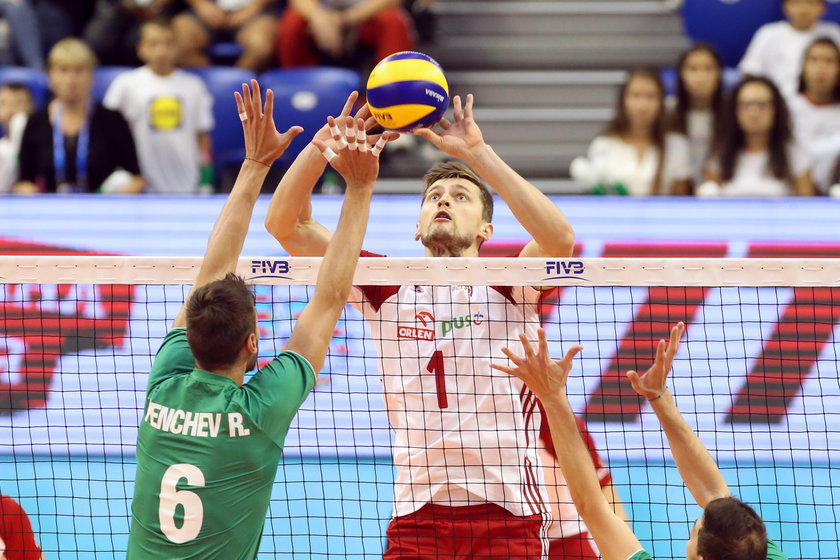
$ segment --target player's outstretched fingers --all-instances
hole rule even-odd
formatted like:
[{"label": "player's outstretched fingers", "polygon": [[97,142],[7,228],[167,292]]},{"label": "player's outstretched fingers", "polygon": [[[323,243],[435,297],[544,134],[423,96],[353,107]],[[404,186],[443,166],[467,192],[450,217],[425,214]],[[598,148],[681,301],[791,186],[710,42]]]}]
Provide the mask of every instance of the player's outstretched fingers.
[{"label": "player's outstretched fingers", "polygon": [[461,98],[458,94],[453,99],[453,116],[456,123],[464,119],[464,117]]},{"label": "player's outstretched fingers", "polygon": [[234,91],[234,95],[240,120],[241,120],[243,128],[246,126],[247,116],[245,109],[245,104],[242,95],[238,91]]},{"label": "player's outstretched fingers", "polygon": [[449,120],[444,117],[443,116],[437,124],[444,130],[448,130],[450,127],[451,129],[452,124]]},{"label": "player's outstretched fingers", "polygon": [[312,142],[320,151],[322,155],[326,160],[327,162],[331,162],[338,156],[335,151],[320,140],[313,140]]},{"label": "player's outstretched fingers", "polygon": [[356,123],[356,138],[358,146],[358,150],[361,152],[368,152],[367,138],[367,134],[365,128],[363,119],[359,118]]},{"label": "player's outstretched fingers", "polygon": [[374,157],[379,157],[382,151],[389,141],[393,140],[399,137],[399,134],[387,131],[381,135],[372,148],[371,152]]},{"label": "player's outstretched fingers", "polygon": [[357,131],[356,122],[352,117],[347,117],[346,122],[345,135],[349,150],[354,151],[358,149],[356,134]]},{"label": "player's outstretched fingers", "polygon": [[263,113],[262,112],[262,100],[261,91],[259,83],[256,79],[251,79],[251,87],[253,94],[253,117],[261,117]]},{"label": "player's outstretched fingers", "polygon": [[240,112],[240,119],[244,122],[253,118],[252,96],[250,87],[247,83],[243,83],[242,86],[243,112]]},{"label": "player's outstretched fingers", "polygon": [[473,111],[474,97],[472,93],[467,95],[465,108],[464,109],[464,118],[469,119],[473,119]]},{"label": "player's outstretched fingers", "polygon": [[353,90],[351,93],[345,103],[340,114],[340,117],[344,117],[349,116],[359,96],[358,91]]},{"label": "player's outstretched fingers", "polygon": [[339,151],[347,147],[347,142],[344,137],[340,129],[335,120],[332,116],[328,116],[328,124],[329,130],[333,140],[336,144]]}]

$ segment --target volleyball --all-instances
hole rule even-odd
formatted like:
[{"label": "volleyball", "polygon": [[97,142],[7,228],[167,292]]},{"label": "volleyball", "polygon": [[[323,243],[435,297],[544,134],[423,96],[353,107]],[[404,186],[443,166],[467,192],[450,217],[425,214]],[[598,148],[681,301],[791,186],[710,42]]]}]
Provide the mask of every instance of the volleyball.
[{"label": "volleyball", "polygon": [[449,88],[443,69],[433,58],[418,52],[407,51],[394,54],[381,60],[371,72],[367,84],[367,100],[372,114],[378,123],[387,129],[402,132],[409,132],[417,128],[432,126],[440,120],[449,105]]}]

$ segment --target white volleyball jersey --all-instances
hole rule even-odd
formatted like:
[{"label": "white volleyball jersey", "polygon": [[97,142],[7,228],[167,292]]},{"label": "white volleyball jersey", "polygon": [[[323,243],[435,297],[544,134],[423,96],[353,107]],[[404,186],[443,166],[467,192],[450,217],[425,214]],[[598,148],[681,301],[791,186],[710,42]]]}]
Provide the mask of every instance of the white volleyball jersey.
[{"label": "white volleyball jersey", "polygon": [[509,364],[501,349],[506,346],[521,354],[520,333],[524,332],[535,342],[539,322],[537,306],[541,293],[530,287],[375,286],[356,288],[350,301],[365,315],[376,343],[387,411],[395,436],[394,462],[396,467],[394,516],[413,513],[427,503],[456,506],[493,502],[518,516],[548,514],[539,451],[541,417],[536,397],[520,380],[490,368],[490,362]]}]

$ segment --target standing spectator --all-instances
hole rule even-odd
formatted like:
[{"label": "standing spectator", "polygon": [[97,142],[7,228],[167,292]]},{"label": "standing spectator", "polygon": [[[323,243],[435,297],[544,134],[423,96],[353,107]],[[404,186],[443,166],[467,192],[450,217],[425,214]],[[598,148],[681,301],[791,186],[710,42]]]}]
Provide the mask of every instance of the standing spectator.
[{"label": "standing spectator", "polygon": [[812,177],[815,185],[821,193],[827,192],[832,183],[835,163],[840,155],[840,49],[831,39],[823,38],[815,41],[808,48],[805,54],[799,88],[799,93],[790,100],[790,107],[795,137],[799,146],[805,151],[813,164]]},{"label": "standing spectator", "polygon": [[181,55],[180,65],[188,67],[208,66],[211,61],[205,50],[212,44],[220,41],[234,39],[243,49],[243,53],[237,61],[236,66],[258,72],[270,67],[274,55],[275,27],[276,14],[275,9],[276,0],[185,0],[190,9],[174,18],[173,24],[179,43]]},{"label": "standing spectator", "polygon": [[6,39],[8,43],[5,48],[0,49],[0,64],[7,65],[20,64],[37,69],[43,69],[44,64],[37,18],[29,0],[0,0],[0,18],[4,19]]},{"label": "standing spectator", "polygon": [[753,196],[785,196],[790,194],[807,195],[813,194],[813,185],[810,178],[809,163],[804,153],[793,144],[789,113],[783,97],[773,82],[765,78],[750,77],[743,80],[733,91],[722,129],[707,170],[707,179],[715,185],[705,184],[697,191],[702,195],[722,194],[728,196],[748,197]]},{"label": "standing spectator", "polygon": [[689,141],[693,182],[696,186],[703,182],[704,170],[716,132],[719,128],[724,106],[724,91],[722,79],[722,61],[712,45],[700,43],[683,52],[678,62],[678,75],[676,99],[669,99],[671,106],[669,113],[669,130],[686,136]]},{"label": "standing spectator", "polygon": [[18,177],[18,160],[22,135],[29,115],[33,112],[34,106],[31,92],[24,84],[12,83],[0,85],[0,124],[3,130],[4,136],[0,137],[0,193],[9,193]]},{"label": "standing spectator", "polygon": [[742,73],[751,76],[762,76],[771,79],[786,97],[792,96],[796,91],[803,55],[808,45],[817,38],[825,36],[840,44],[840,27],[836,23],[820,21],[826,11],[826,0],[782,0],[782,8],[787,20],[765,24],[755,34],[739,66]]},{"label": "standing spectator", "polygon": [[131,126],[137,146],[140,166],[146,181],[145,192],[182,194],[197,193],[200,186],[212,192],[211,142],[209,132],[213,129],[212,98],[201,79],[176,67],[177,50],[175,35],[170,21],[165,19],[153,19],[142,23],[138,54],[145,66],[122,74],[115,79],[105,96],[104,105],[110,109],[120,111]]},{"label": "standing spectator", "polygon": [[140,66],[143,62],[138,58],[137,47],[140,36],[140,28],[143,22],[152,18],[173,15],[174,5],[173,0],[97,0],[93,17],[85,29],[84,36],[86,41],[94,50],[100,62],[105,65],[130,66]]},{"label": "standing spectator", "polygon": [[91,95],[96,58],[91,49],[79,39],[69,38],[58,42],[49,53],[47,62],[50,87],[55,97],[47,108],[34,114],[27,123],[21,144],[19,181],[14,190],[18,193],[52,192],[69,193],[101,191],[106,192],[139,193],[143,186],[131,131],[120,113],[105,108],[92,100]]},{"label": "standing spectator", "polygon": [[615,117],[602,134],[593,140],[588,151],[588,158],[577,158],[572,166],[572,176],[577,180],[595,188],[597,192],[605,191],[638,196],[669,194],[687,194],[690,187],[691,168],[688,143],[684,136],[666,132],[666,124],[664,102],[664,90],[657,71],[645,69],[636,69],[630,73],[619,94]]},{"label": "standing spectator", "polygon": [[414,30],[410,15],[402,8],[402,0],[290,0],[289,6],[278,23],[278,49],[281,66],[286,67],[313,66],[320,64],[319,55],[334,63],[352,58],[359,45],[374,48],[376,62],[396,52],[413,50],[415,45]]},{"label": "standing spectator", "polygon": [[36,542],[29,518],[24,510],[15,500],[8,496],[0,495],[0,560],[45,560]]}]

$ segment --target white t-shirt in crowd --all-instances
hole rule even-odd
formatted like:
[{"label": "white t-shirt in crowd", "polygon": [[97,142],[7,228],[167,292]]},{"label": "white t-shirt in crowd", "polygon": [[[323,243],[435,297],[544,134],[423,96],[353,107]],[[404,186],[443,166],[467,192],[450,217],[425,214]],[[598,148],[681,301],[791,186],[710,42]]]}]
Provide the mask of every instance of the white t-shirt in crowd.
[{"label": "white t-shirt in crowd", "polygon": [[0,193],[9,193],[18,179],[19,162],[18,158],[22,136],[28,119],[27,115],[23,113],[18,113],[11,118],[8,135],[0,139]]},{"label": "white t-shirt in crowd", "polygon": [[812,166],[812,177],[817,188],[822,192],[826,192],[831,185],[837,162],[840,157],[840,103],[834,103],[822,105],[815,104],[802,94],[798,94],[790,100],[789,105],[794,125],[795,136],[799,146],[811,160]]},{"label": "white t-shirt in crowd", "polygon": [[797,89],[804,54],[808,46],[817,38],[828,37],[840,45],[840,27],[837,23],[820,21],[807,31],[795,30],[787,20],[764,24],[755,34],[746,52],[739,65],[739,70],[744,74],[767,77],[773,81],[787,98],[794,95]]},{"label": "white t-shirt in crowd", "polygon": [[[653,194],[653,189],[660,158],[659,150],[654,147],[648,148],[641,157],[635,147],[614,136],[598,136],[591,144],[588,151],[589,162],[600,176],[599,180],[606,184],[622,183],[626,186],[630,194],[636,196],[644,196]],[[675,182],[689,179],[691,175],[691,163],[688,139],[683,135],[669,132],[665,140],[665,160],[663,165],[660,190],[662,194],[671,193]]]},{"label": "white t-shirt in crowd", "polygon": [[[736,161],[735,172],[732,179],[722,186],[721,195],[731,197],[775,197],[790,196],[794,194],[793,187],[788,181],[775,177],[769,166],[769,152],[748,152],[742,151]],[[802,150],[792,144],[788,149],[790,168],[794,178],[801,176],[810,169],[810,163],[808,158]],[[712,169],[719,169],[719,163],[714,161],[709,164]]]},{"label": "white t-shirt in crowd", "polygon": [[114,80],[104,99],[104,106],[121,112],[128,122],[134,136],[142,173],[146,180],[146,191],[153,193],[182,194],[196,193],[198,189],[201,158],[197,137],[198,133],[207,132],[213,129],[212,98],[202,80],[196,76],[179,69],[166,76],[159,76],[145,66],[120,75]]}]

